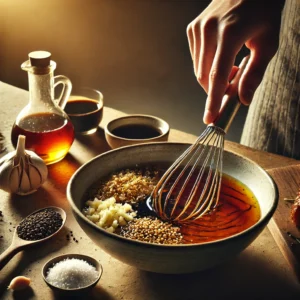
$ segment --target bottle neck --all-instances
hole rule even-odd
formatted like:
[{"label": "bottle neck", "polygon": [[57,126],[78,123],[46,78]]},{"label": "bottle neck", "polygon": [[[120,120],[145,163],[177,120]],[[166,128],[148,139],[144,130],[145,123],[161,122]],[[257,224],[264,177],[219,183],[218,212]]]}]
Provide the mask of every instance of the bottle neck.
[{"label": "bottle neck", "polygon": [[33,72],[28,72],[29,90],[30,104],[35,106],[44,105],[54,105],[54,95],[53,80],[54,82],[53,76],[53,72],[50,72],[47,74],[40,75],[32,73]]}]

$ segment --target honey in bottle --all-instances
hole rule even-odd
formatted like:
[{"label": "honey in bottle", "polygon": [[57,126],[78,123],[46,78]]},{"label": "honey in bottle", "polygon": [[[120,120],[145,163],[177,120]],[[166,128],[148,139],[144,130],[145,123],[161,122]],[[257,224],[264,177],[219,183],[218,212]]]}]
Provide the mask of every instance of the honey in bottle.
[{"label": "honey in bottle", "polygon": [[[29,53],[29,59],[21,65],[22,69],[28,72],[29,90],[29,103],[22,110],[17,117],[12,129],[11,138],[13,146],[16,147],[19,134],[26,135],[26,149],[33,151],[43,159],[46,164],[51,164],[62,160],[68,152],[74,140],[74,128],[69,118],[63,109],[71,92],[72,86],[70,80],[66,77],[61,75],[53,77],[53,73],[56,67],[56,63],[51,60],[51,53],[44,51],[37,51]],[[64,85],[62,93],[57,101],[54,100],[54,89],[59,83]]]}]

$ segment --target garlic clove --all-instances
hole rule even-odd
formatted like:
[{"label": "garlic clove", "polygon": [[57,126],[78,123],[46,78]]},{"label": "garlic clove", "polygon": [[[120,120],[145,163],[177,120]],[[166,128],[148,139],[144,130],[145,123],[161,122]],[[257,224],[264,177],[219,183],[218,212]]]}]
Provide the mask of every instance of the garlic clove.
[{"label": "garlic clove", "polygon": [[26,151],[29,157],[30,165],[31,165],[36,169],[37,169],[40,175],[41,179],[41,180],[40,184],[44,183],[48,176],[48,169],[46,165],[42,159],[37,155],[33,152],[28,150]]},{"label": "garlic clove", "polygon": [[20,176],[20,171],[18,166],[15,167],[14,166],[9,177],[9,181],[8,184],[9,190],[13,193],[17,193],[19,188]]},{"label": "garlic clove", "polygon": [[6,162],[14,157],[15,157],[16,153],[16,151],[11,151],[13,152],[10,152],[1,158],[0,159],[0,169],[2,165]]},{"label": "garlic clove", "polygon": [[18,194],[21,194],[25,195],[36,190],[36,188],[32,188],[31,186],[29,177],[24,168],[21,173],[20,180],[19,189]]},{"label": "garlic clove", "polygon": [[36,167],[31,164],[29,164],[28,172],[29,174],[30,183],[32,188],[39,187],[42,181],[41,175],[39,171],[38,171]]},{"label": "garlic clove", "polygon": [[9,192],[10,190],[10,176],[13,169],[13,165],[9,162],[11,161],[7,161],[3,163],[0,168],[0,188],[4,190]]},{"label": "garlic clove", "polygon": [[24,276],[18,276],[14,278],[13,278],[8,287],[8,289],[15,290],[20,290],[24,289],[29,286],[31,281],[30,278],[28,278]]}]

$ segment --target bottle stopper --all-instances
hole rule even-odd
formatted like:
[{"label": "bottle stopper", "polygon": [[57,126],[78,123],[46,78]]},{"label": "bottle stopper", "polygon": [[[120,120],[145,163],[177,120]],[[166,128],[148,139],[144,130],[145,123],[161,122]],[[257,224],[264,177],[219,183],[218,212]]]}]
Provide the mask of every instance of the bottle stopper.
[{"label": "bottle stopper", "polygon": [[46,68],[50,66],[51,54],[50,52],[46,51],[33,51],[28,54],[30,60],[31,66],[41,68]]}]

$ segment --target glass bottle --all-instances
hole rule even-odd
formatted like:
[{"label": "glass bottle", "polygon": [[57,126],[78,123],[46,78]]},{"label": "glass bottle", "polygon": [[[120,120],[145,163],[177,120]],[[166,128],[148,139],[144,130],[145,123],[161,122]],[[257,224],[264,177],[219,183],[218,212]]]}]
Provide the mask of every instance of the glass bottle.
[{"label": "glass bottle", "polygon": [[[11,134],[12,145],[16,147],[19,134],[26,135],[26,149],[33,151],[43,159],[46,164],[56,163],[64,158],[68,152],[74,140],[74,128],[68,116],[63,110],[70,95],[72,87],[70,80],[66,77],[61,75],[53,77],[53,74],[57,64],[51,60],[51,53],[44,51],[34,51],[29,54],[29,60],[25,61],[21,66],[22,69],[28,72],[29,90],[29,102],[21,111],[18,115],[13,126]],[[58,84],[62,84],[63,88],[60,96],[58,100],[54,100],[54,89]]]}]

